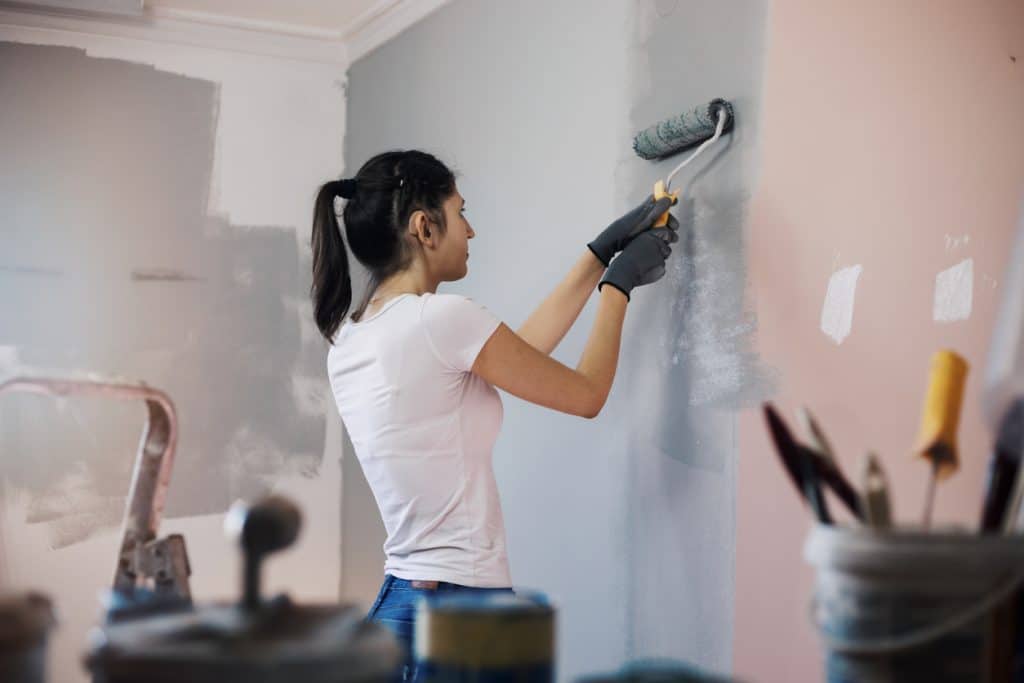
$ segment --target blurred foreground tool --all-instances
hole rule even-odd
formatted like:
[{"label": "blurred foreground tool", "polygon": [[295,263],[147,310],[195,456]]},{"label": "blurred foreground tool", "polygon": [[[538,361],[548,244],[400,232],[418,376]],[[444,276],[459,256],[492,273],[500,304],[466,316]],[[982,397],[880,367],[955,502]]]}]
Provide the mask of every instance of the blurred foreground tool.
[{"label": "blurred foreground tool", "polygon": [[959,466],[959,458],[957,438],[964,390],[968,369],[967,361],[955,352],[948,350],[940,350],[933,355],[927,392],[923,409],[921,427],[914,451],[916,456],[929,460],[932,465],[926,494],[922,525],[926,528],[930,526],[934,502],[936,481],[945,480],[956,472]]},{"label": "blurred foreground tool", "polygon": [[891,510],[887,477],[875,453],[868,452],[862,464],[861,481],[861,490],[863,499],[862,508],[864,512],[864,521],[867,526],[877,529],[886,529],[892,526]]},{"label": "blurred foreground tool", "polygon": [[261,567],[268,556],[291,545],[299,535],[302,515],[293,503],[281,497],[270,497],[252,504],[236,503],[225,516],[225,530],[230,543],[236,544],[242,555],[240,598],[237,602],[196,605],[182,610],[144,615],[99,626],[93,631],[86,663],[96,683],[391,683],[402,678],[402,652],[393,634],[380,624],[366,621],[362,607],[331,602],[322,604],[294,603],[287,594],[264,596],[261,591]]}]

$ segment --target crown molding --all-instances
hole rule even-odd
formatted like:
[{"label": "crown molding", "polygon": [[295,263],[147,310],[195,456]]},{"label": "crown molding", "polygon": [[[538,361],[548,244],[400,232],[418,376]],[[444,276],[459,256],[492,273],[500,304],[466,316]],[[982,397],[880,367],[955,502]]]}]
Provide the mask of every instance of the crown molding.
[{"label": "crown molding", "polygon": [[105,15],[101,16],[86,16],[76,12],[50,8],[32,8],[0,0],[0,27],[7,26],[186,45],[298,60],[340,65],[345,68],[446,4],[450,0],[379,0],[342,30],[331,30],[281,22],[256,20],[196,11],[151,6],[139,17]]},{"label": "crown molding", "polygon": [[344,32],[343,37],[347,45],[350,62],[356,61],[449,2],[449,0],[378,0],[375,4],[358,16]]},{"label": "crown molding", "polygon": [[15,27],[184,45],[296,60],[338,65],[344,69],[350,64],[347,46],[340,33],[281,23],[250,20],[196,12],[151,8],[140,18],[111,16],[91,17],[42,9],[29,10],[11,5],[0,4],[0,27]]}]

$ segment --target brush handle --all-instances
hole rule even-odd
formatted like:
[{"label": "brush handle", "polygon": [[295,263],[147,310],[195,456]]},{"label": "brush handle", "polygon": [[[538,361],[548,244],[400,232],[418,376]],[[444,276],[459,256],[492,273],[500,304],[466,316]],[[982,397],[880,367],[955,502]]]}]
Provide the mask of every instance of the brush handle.
[{"label": "brush handle", "polygon": [[999,533],[1003,530],[1004,519],[1016,482],[1020,465],[1019,455],[1002,451],[997,448],[989,465],[987,491],[983,502],[981,523],[980,527],[982,532],[992,532]]},{"label": "brush handle", "polygon": [[916,455],[932,462],[935,474],[940,481],[953,474],[959,467],[957,434],[968,368],[967,360],[951,350],[942,350],[934,353],[931,364],[929,382],[922,415],[921,426],[915,450]]},{"label": "brush handle", "polygon": [[809,452],[816,469],[819,479],[832,489],[837,496],[855,518],[862,521],[866,515],[862,507],[860,497],[853,486],[845,477],[835,464],[829,461],[814,450],[802,447]]},{"label": "brush handle", "polygon": [[[678,201],[679,191],[672,192],[668,192],[666,188],[663,180],[659,180],[654,184],[653,196],[656,201],[663,198],[667,198],[671,199],[671,205],[675,205]],[[669,217],[669,212],[667,209],[662,215],[658,217],[652,225],[653,228],[663,228],[667,225]]]}]

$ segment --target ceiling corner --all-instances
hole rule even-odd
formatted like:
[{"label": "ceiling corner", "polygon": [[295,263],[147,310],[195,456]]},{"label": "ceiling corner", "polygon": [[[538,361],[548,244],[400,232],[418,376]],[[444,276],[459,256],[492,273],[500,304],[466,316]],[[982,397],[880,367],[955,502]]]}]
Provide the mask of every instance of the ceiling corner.
[{"label": "ceiling corner", "polygon": [[451,0],[380,0],[362,14],[352,21],[351,25],[343,32],[343,38],[348,48],[348,56],[350,64],[365,56],[403,31],[426,17]]}]

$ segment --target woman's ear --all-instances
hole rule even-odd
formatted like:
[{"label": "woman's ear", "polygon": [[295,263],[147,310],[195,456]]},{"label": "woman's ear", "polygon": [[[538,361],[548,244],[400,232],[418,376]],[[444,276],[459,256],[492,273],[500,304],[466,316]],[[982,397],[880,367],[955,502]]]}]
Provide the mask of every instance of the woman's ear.
[{"label": "woman's ear", "polygon": [[424,211],[420,210],[416,210],[411,215],[409,221],[409,231],[419,243],[427,247],[431,247],[435,246],[433,236],[436,233],[430,229],[430,222],[428,217]]}]

